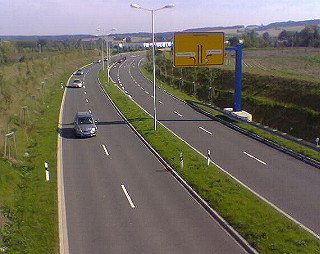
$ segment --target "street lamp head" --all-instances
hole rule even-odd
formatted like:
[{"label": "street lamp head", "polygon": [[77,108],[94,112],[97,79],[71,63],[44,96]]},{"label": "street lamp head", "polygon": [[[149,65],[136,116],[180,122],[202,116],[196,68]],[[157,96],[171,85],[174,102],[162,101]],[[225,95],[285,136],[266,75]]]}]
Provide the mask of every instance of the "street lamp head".
[{"label": "street lamp head", "polygon": [[170,4],[163,7],[164,8],[171,8],[175,7],[175,4]]},{"label": "street lamp head", "polygon": [[141,6],[137,4],[134,4],[134,3],[130,5],[130,7],[135,8],[141,8]]}]

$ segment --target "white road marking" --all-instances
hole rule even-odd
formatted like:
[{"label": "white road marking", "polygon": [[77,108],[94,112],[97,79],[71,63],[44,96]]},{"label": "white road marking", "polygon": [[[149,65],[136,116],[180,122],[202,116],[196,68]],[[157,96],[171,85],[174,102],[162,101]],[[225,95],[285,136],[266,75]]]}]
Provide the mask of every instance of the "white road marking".
[{"label": "white road marking", "polygon": [[265,165],[267,164],[263,161],[248,153],[244,151],[243,153],[248,156],[263,164]]},{"label": "white road marking", "polygon": [[176,111],[174,111],[174,113],[181,117],[182,117],[182,115]]},{"label": "white road marking", "polygon": [[147,91],[144,92],[147,94],[149,94],[149,92]]},{"label": "white road marking", "polygon": [[87,104],[89,102],[87,98],[85,99],[86,101]]},{"label": "white road marking", "polygon": [[145,90],[143,89],[145,88],[141,87],[142,90]]},{"label": "white road marking", "polygon": [[124,185],[121,185],[121,187],[129,203],[132,208],[135,208],[135,206],[131,198],[126,189]]},{"label": "white road marking", "polygon": [[85,94],[87,94],[86,90],[84,93]]},{"label": "white road marking", "polygon": [[103,144],[102,143],[102,148],[103,148],[106,155],[109,156],[110,155],[105,145]]},{"label": "white road marking", "polygon": [[160,104],[163,104],[163,102],[159,101]]},{"label": "white road marking", "polygon": [[90,114],[92,113],[91,110],[88,110]]},{"label": "white road marking", "polygon": [[199,127],[200,129],[207,133],[211,135],[213,135],[212,132],[209,131],[202,127]]}]

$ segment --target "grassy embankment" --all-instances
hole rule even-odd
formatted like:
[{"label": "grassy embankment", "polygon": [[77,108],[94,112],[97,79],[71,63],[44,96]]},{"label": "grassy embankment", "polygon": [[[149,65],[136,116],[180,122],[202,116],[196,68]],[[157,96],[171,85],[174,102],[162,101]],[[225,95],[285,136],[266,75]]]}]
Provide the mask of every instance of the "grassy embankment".
[{"label": "grassy embankment", "polygon": [[[254,247],[261,253],[316,253],[320,252],[320,242],[298,226],[281,215],[265,203],[239,185],[213,165],[207,166],[204,158],[183,142],[177,138],[160,124],[156,132],[153,129],[153,121],[151,117],[143,111],[130,99],[125,95],[115,85],[108,85],[106,89],[109,95],[126,117],[133,125],[176,171],[216,210]],[[181,151],[184,156],[184,168],[180,169],[179,155]],[[105,74],[100,76],[102,83],[105,84]]]},{"label": "grassy embankment", "polygon": [[[0,90],[2,99],[0,107],[2,111],[1,118],[1,152],[4,152],[4,134],[12,131],[16,134],[16,150],[11,139],[11,159],[5,158],[0,159],[0,205],[2,214],[6,216],[0,222],[6,222],[6,226],[1,228],[0,241],[0,247],[8,253],[58,253],[58,234],[56,168],[57,131],[59,111],[63,92],[60,83],[66,83],[71,73],[77,68],[86,63],[92,61],[92,52],[85,54],[77,52],[58,52],[45,57],[37,57],[37,59],[30,59],[23,62],[2,66]],[[50,182],[45,182],[45,175],[44,164],[46,160],[50,165]],[[22,106],[28,106],[24,118]]]}]

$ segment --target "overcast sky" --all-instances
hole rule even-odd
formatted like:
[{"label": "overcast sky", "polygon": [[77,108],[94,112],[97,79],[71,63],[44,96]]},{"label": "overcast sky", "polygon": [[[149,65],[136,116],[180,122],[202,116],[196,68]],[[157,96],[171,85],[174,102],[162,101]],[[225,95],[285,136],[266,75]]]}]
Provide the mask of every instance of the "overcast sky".
[{"label": "overcast sky", "polygon": [[167,9],[156,12],[155,28],[156,32],[179,31],[190,28],[239,25],[258,25],[290,20],[295,21],[314,19],[320,19],[320,0],[234,0],[227,1],[219,0],[136,0],[132,1],[128,0],[0,0],[0,35],[54,35],[77,34],[97,34],[96,29],[100,28],[103,34],[109,34],[114,27],[117,33],[136,32],[151,32],[151,12],[130,8],[130,3],[136,3],[145,8],[154,9],[172,3],[176,4],[173,9]]}]

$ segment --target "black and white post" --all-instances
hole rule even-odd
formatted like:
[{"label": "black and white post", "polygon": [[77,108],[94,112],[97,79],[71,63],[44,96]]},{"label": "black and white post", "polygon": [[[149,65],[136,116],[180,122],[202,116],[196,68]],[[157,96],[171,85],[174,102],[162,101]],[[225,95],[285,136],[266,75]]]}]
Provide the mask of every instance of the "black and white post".
[{"label": "black and white post", "polygon": [[46,181],[50,181],[50,177],[49,164],[50,163],[46,162],[44,163],[45,169],[45,171]]},{"label": "black and white post", "polygon": [[180,168],[182,169],[184,167],[183,156],[182,152],[180,152]]},{"label": "black and white post", "polygon": [[211,153],[209,149],[207,152],[207,164],[209,167],[211,159],[210,156],[211,158]]}]

